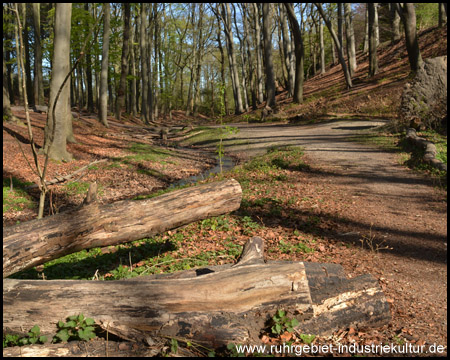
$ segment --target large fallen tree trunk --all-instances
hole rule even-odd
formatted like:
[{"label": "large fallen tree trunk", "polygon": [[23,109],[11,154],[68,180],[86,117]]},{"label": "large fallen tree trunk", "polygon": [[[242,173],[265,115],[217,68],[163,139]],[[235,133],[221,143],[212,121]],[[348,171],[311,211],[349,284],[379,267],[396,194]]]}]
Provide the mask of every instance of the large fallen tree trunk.
[{"label": "large fallen tree trunk", "polygon": [[254,236],[245,246],[242,257],[236,265],[224,265],[163,275],[146,276],[121,281],[27,280],[4,279],[3,296],[3,321],[4,333],[21,331],[38,324],[43,334],[55,332],[55,324],[66,317],[82,313],[94,319],[104,329],[125,339],[148,341],[162,336],[182,337],[210,347],[217,348],[231,342],[257,344],[262,330],[271,326],[270,321],[278,309],[284,309],[291,318],[297,318],[300,323],[297,328],[303,333],[328,334],[337,329],[352,326],[362,328],[382,326],[390,321],[389,306],[376,279],[369,275],[347,279],[340,265],[281,261],[265,263],[263,259],[263,239]]},{"label": "large fallen tree trunk", "polygon": [[[39,220],[35,220],[3,229],[3,278],[22,270],[35,266],[70,253],[95,247],[101,247],[129,242],[147,237],[209,217],[216,216],[230,212],[239,208],[242,195],[241,187],[235,179],[178,190],[150,199],[135,201],[126,200],[100,206],[96,201],[87,200],[85,204],[78,209],[58,214]],[[95,197],[90,193],[86,199]]]}]

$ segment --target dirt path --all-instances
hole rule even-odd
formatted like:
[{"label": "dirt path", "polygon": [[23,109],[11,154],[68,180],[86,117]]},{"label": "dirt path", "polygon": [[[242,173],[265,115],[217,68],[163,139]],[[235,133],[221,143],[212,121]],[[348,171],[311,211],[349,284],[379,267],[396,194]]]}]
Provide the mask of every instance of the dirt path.
[{"label": "dirt path", "polygon": [[268,147],[283,145],[302,145],[305,149],[306,157],[312,167],[311,175],[312,183],[318,186],[326,186],[331,183],[342,194],[351,199],[351,205],[340,214],[346,221],[336,233],[347,234],[341,238],[345,241],[360,241],[362,234],[367,234],[365,248],[387,247],[391,250],[376,251],[350,257],[344,265],[351,276],[369,272],[379,279],[390,302],[393,315],[392,330],[402,332],[413,341],[425,341],[430,344],[447,344],[447,212],[446,193],[436,189],[431,182],[401,165],[397,155],[368,146],[345,140],[358,131],[381,125],[384,121],[358,121],[345,119],[316,125],[301,126],[279,125],[265,125],[261,126],[239,125],[240,132],[226,141],[230,144],[239,143],[226,148],[230,152],[252,156],[265,152]]}]

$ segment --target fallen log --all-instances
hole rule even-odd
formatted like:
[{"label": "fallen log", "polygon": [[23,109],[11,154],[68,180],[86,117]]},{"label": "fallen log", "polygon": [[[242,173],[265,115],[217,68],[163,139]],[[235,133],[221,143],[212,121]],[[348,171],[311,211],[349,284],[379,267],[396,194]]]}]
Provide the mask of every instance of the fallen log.
[{"label": "fallen log", "polygon": [[341,266],[334,264],[321,264],[279,261],[263,263],[263,239],[254,236],[246,245],[240,260],[236,265],[224,265],[160,275],[145,276],[120,281],[32,280],[4,279],[3,300],[3,333],[19,332],[36,324],[40,326],[42,335],[55,333],[55,324],[69,316],[81,313],[94,319],[101,328],[124,339],[149,342],[156,341],[161,337],[182,337],[212,348],[218,348],[230,342],[255,344],[260,342],[259,338],[263,329],[271,328],[270,320],[278,309],[284,309],[290,318],[295,318],[301,323],[296,327],[299,332],[320,335],[329,334],[338,329],[351,326],[361,329],[385,325],[391,320],[389,306],[376,279],[369,275],[347,279]]},{"label": "fallen log", "polygon": [[436,168],[442,171],[447,171],[447,165],[443,163],[443,162],[436,158],[437,152],[436,146],[431,142],[423,138],[417,136],[416,130],[413,128],[407,128],[406,139],[412,143],[416,146],[422,147],[424,150],[423,160],[427,163]]},{"label": "fallen log", "polygon": [[19,271],[33,267],[64,255],[95,247],[101,247],[129,242],[147,237],[209,217],[221,215],[239,209],[243,190],[235,179],[224,181],[197,186],[174,191],[154,198],[136,201],[126,200],[100,206],[96,201],[86,201],[80,208],[51,216],[38,220],[34,220],[3,229],[3,278]]}]

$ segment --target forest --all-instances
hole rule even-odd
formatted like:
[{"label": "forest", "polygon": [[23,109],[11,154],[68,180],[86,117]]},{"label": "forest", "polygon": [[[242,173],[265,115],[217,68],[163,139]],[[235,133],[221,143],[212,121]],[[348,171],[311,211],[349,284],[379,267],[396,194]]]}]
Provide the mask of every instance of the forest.
[{"label": "forest", "polygon": [[446,267],[447,236],[447,3],[3,3],[3,265],[4,287],[3,356],[239,356],[305,354],[315,345],[312,356],[383,355],[378,346],[385,344],[410,354],[447,355],[447,326]]}]

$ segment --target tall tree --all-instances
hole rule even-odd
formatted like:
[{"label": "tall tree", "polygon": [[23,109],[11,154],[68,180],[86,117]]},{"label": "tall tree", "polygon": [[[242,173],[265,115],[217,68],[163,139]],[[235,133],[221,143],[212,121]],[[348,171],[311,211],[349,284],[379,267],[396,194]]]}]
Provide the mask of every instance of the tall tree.
[{"label": "tall tree", "polygon": [[284,53],[285,55],[284,60],[288,75],[287,84],[288,96],[293,96],[295,76],[295,72],[294,65],[291,61],[292,51],[291,43],[287,21],[286,17],[287,17],[286,11],[284,6],[280,2],[279,6],[280,20],[280,24],[282,32]]},{"label": "tall tree", "polygon": [[242,114],[244,111],[239,81],[239,77],[237,67],[236,57],[236,53],[234,49],[234,43],[232,30],[231,23],[231,13],[229,3],[220,4],[221,10],[220,12],[222,20],[224,24],[224,31],[226,36],[226,40],[228,56],[230,70],[232,82],[233,92],[235,103],[235,114]]},{"label": "tall tree", "polygon": [[263,88],[263,82],[262,59],[262,46],[261,41],[260,20],[260,16],[259,11],[258,4],[252,2],[253,8],[254,27],[255,33],[254,37],[255,41],[255,47],[257,63],[257,80],[258,102],[261,103],[264,101]]},{"label": "tall tree", "polygon": [[393,44],[397,42],[401,38],[400,27],[400,16],[394,3],[389,3],[390,20],[391,24],[391,43]]},{"label": "tall tree", "polygon": [[141,96],[141,114],[142,118],[147,125],[150,121],[150,117],[149,96],[148,91],[149,71],[147,55],[148,54],[147,49],[147,11],[148,3],[141,3],[140,16],[140,42],[139,40],[140,48],[141,72],[142,95]]},{"label": "tall tree", "polygon": [[[87,99],[87,109],[90,113],[94,112],[93,86],[92,67],[91,51],[91,47],[89,46],[86,51],[86,57],[85,55],[86,65],[85,69],[86,73],[85,81],[86,79]],[[90,31],[91,24],[90,22],[90,18],[89,3],[85,3],[84,6],[86,17],[86,27],[88,34]]]},{"label": "tall tree", "polygon": [[9,94],[8,85],[8,80],[6,68],[5,59],[4,57],[5,51],[3,51],[3,57],[2,55],[3,61],[3,116],[6,117],[6,120],[15,122],[19,120],[12,114],[11,109]]},{"label": "tall tree", "polygon": [[368,3],[368,15],[369,37],[369,77],[375,76],[378,72],[378,61],[377,52],[376,29],[376,3]]},{"label": "tall tree", "polygon": [[350,75],[353,76],[357,68],[356,53],[355,38],[353,24],[351,5],[350,3],[344,3],[345,22],[346,26],[347,52],[349,65]]},{"label": "tall tree", "polygon": [[321,3],[314,3],[326,24],[329,31],[332,37],[336,47],[338,51],[339,60],[343,70],[346,83],[348,88],[352,88],[352,83],[351,76],[345,61],[343,48],[342,44],[339,40],[334,30],[333,31],[332,23],[323,10]]},{"label": "tall tree", "polygon": [[295,45],[294,49],[295,53],[295,82],[294,87],[293,102],[294,102],[299,104],[303,102],[303,94],[304,72],[304,50],[302,34],[297,18],[295,14],[294,9],[291,3],[284,3],[293,34]]},{"label": "tall tree", "polygon": [[418,41],[416,26],[416,17],[415,8],[413,3],[396,3],[396,7],[401,17],[404,26],[405,32],[406,45],[410,66],[412,72],[417,72],[423,61],[420,52]]},{"label": "tall tree", "polygon": [[264,51],[265,66],[266,78],[266,93],[267,99],[266,106],[272,108],[276,106],[276,100],[275,95],[276,91],[275,84],[275,78],[273,61],[272,48],[272,36],[270,7],[271,7],[270,3],[266,2],[262,4],[263,16],[263,29]]},{"label": "tall tree", "polygon": [[122,51],[121,62],[121,74],[119,84],[117,91],[116,104],[116,109],[115,116],[117,120],[120,120],[122,111],[125,104],[125,97],[127,80],[128,70],[128,59],[130,44],[129,45],[130,33],[130,29],[131,7],[130,3],[123,3],[124,15],[123,45]]},{"label": "tall tree", "polygon": [[108,89],[108,78],[109,56],[109,47],[111,30],[110,25],[110,3],[104,3],[103,6],[104,21],[103,28],[102,55],[99,96],[99,120],[104,126],[109,127],[107,119],[107,111]]},{"label": "tall tree", "polygon": [[443,27],[447,22],[446,3],[439,3],[438,6],[438,27]]},{"label": "tall tree", "polygon": [[40,3],[32,3],[33,16],[34,24],[35,44],[34,67],[34,101],[35,105],[44,105],[44,88],[43,83],[42,60],[42,54],[40,20]]},{"label": "tall tree", "polygon": [[70,81],[66,81],[65,85],[61,88],[64,81],[70,70],[70,37],[71,25],[72,3],[56,3],[55,10],[54,37],[54,46],[52,66],[52,75],[50,85],[50,93],[48,114],[48,118],[45,130],[45,136],[44,151],[47,152],[50,158],[57,161],[68,161],[72,160],[72,156],[67,150],[66,146],[68,133],[71,127],[72,117],[69,101],[70,91]]}]

